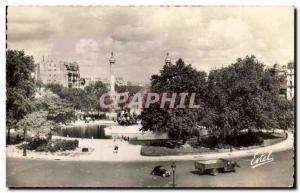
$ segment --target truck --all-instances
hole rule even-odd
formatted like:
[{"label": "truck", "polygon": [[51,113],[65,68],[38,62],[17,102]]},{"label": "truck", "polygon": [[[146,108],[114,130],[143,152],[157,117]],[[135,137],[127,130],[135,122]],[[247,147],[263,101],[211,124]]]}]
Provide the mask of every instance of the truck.
[{"label": "truck", "polygon": [[223,159],[221,158],[222,159],[210,160],[195,161],[195,169],[197,169],[201,175],[202,174],[208,173],[214,176],[218,175],[219,172],[234,172],[236,171],[236,167],[240,167],[236,161],[232,160]]}]

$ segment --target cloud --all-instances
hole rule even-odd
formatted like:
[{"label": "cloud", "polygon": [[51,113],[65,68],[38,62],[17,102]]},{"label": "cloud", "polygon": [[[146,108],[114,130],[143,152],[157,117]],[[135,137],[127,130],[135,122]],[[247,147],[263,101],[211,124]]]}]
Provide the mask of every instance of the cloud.
[{"label": "cloud", "polygon": [[29,7],[25,9],[21,9],[16,7],[8,7],[8,14],[7,19],[8,21],[7,26],[8,42],[20,42],[24,41],[43,40],[48,39],[52,35],[60,31],[61,25],[60,27],[61,22],[60,18],[58,18],[57,14],[52,12],[48,10],[44,10],[40,8],[36,9],[33,7]]},{"label": "cloud", "polygon": [[94,53],[99,51],[99,46],[97,42],[95,40],[91,39],[80,39],[78,43],[77,43],[75,47],[75,51],[79,54],[81,54],[85,55],[90,53]]},{"label": "cloud", "polygon": [[76,61],[80,64],[81,76],[108,76],[108,61],[111,51],[114,51],[117,60],[114,69],[117,76],[122,76],[127,80],[148,82],[152,73],[158,73],[160,68],[164,65],[165,52],[170,52],[173,63],[179,58],[183,58],[186,63],[190,63],[198,69],[207,71],[212,68],[231,64],[239,57],[243,57],[248,54],[254,54],[262,61],[269,65],[277,61],[284,64],[293,59],[294,26],[293,7],[8,7],[8,49],[21,49],[39,59],[43,54],[63,60]]},{"label": "cloud", "polygon": [[111,37],[114,39],[118,41],[146,41],[155,38],[155,33],[149,29],[144,29],[146,28],[142,26],[134,27],[130,25],[123,25],[114,29],[114,31],[112,31],[112,33]]},{"label": "cloud", "polygon": [[242,44],[243,45],[251,44],[255,40],[252,35],[250,27],[244,22],[240,19],[230,18],[226,18],[228,19],[224,19],[214,20],[210,21],[209,24],[205,30],[202,37],[199,38],[197,42],[199,48],[204,50],[209,49],[219,50],[231,49]]}]

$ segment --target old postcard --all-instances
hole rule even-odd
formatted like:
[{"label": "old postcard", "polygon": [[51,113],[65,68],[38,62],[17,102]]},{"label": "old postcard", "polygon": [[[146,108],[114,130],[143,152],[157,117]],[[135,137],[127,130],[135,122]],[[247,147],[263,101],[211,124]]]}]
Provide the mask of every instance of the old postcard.
[{"label": "old postcard", "polygon": [[119,188],[222,188],[228,187],[241,188],[247,187],[268,188],[280,187],[294,188],[294,131],[295,95],[294,22],[295,8],[291,6],[182,6],[109,6],[7,6],[6,89],[6,183],[9,188],[31,187],[36,188],[76,187]]}]

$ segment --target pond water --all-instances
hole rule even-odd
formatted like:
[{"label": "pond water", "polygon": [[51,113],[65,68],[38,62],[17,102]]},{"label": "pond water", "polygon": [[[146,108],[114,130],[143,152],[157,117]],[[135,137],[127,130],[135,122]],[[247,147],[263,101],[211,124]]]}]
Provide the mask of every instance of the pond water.
[{"label": "pond water", "polygon": [[104,128],[108,127],[105,125],[81,125],[79,126],[69,126],[63,127],[58,130],[58,134],[61,136],[65,137],[80,138],[86,138],[103,139],[107,139],[110,137],[105,136],[105,132]]}]

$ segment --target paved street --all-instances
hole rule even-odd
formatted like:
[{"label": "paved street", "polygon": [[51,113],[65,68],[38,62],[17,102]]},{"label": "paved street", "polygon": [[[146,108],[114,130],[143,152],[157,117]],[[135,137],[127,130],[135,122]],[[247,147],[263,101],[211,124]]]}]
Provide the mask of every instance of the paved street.
[{"label": "paved street", "polygon": [[[97,161],[110,162],[149,161],[162,161],[197,160],[202,160],[224,158],[232,158],[252,156],[255,152],[258,153],[266,153],[272,151],[273,153],[277,152],[281,152],[293,148],[294,144],[294,138],[292,133],[289,133],[288,138],[285,140],[275,144],[251,149],[236,150],[232,152],[227,151],[218,153],[214,152],[196,154],[182,155],[158,156],[142,156],[140,152],[141,152],[141,145],[132,145],[125,141],[117,140],[115,143],[113,140],[103,139],[79,139],[79,147],[74,151],[59,152],[55,153],[50,153],[30,151],[27,152],[27,157],[33,159],[59,160],[70,161]],[[6,152],[7,157],[14,157],[23,158],[22,151],[15,146],[11,145],[7,147]],[[89,153],[82,153],[80,149],[88,147],[92,149]],[[113,153],[114,145],[118,145],[119,149],[118,154]]]},{"label": "paved street", "polygon": [[[157,165],[163,165],[170,168],[171,162],[87,162],[65,161],[58,161],[32,160],[11,158],[7,158],[7,186],[12,187],[171,187],[172,177],[168,178],[164,178],[150,175],[151,170]],[[274,161],[253,169],[250,166],[251,157],[244,158],[238,161],[241,166],[236,173],[222,173],[217,176],[204,175],[200,175],[196,173],[192,161],[181,161],[175,162],[177,166],[176,171],[176,187],[250,187],[254,186],[263,187],[281,187],[292,186],[293,182],[293,150],[272,154]]]}]

